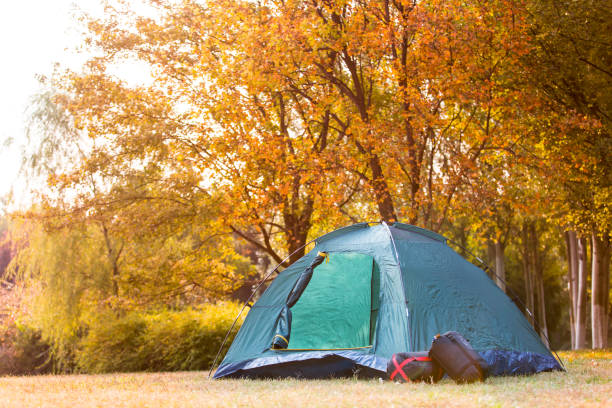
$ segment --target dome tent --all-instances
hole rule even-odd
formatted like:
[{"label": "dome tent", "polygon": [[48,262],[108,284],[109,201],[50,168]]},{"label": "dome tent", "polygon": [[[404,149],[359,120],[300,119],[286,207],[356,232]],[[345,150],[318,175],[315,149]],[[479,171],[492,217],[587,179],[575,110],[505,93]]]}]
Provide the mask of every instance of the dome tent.
[{"label": "dome tent", "polygon": [[214,377],[286,377],[321,378],[359,374],[365,376],[383,376],[392,353],[428,350],[434,335],[452,330],[462,333],[489,364],[491,375],[527,374],[563,369],[516,306],[481,269],[467,261],[448,246],[443,236],[411,225],[396,223],[390,225],[383,222],[375,224],[360,223],[334,231],[316,239],[314,249],[279,274],[252,307]]}]

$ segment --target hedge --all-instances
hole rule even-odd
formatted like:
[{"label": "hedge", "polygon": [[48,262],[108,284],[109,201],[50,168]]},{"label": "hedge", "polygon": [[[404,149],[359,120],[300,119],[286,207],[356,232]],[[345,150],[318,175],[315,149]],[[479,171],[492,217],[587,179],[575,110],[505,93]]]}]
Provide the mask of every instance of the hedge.
[{"label": "hedge", "polygon": [[[209,369],[225,335],[239,311],[240,306],[234,303],[223,303],[178,311],[164,310],[153,312],[132,312],[120,317],[109,315],[100,316],[97,321],[92,323],[87,333],[82,339],[76,352],[76,363],[79,371],[91,373],[145,371],[171,371],[204,370]],[[232,332],[223,351],[223,355],[231,343],[242,320],[242,318]]]}]

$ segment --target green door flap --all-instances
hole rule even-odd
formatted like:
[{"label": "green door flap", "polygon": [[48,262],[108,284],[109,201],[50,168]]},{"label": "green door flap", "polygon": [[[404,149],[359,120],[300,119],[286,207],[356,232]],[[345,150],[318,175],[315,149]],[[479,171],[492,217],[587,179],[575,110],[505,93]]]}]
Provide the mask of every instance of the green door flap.
[{"label": "green door flap", "polygon": [[370,347],[371,332],[373,257],[358,253],[329,253],[329,261],[317,266],[308,285],[297,302],[291,309],[292,317],[290,339],[288,349],[329,349]]}]

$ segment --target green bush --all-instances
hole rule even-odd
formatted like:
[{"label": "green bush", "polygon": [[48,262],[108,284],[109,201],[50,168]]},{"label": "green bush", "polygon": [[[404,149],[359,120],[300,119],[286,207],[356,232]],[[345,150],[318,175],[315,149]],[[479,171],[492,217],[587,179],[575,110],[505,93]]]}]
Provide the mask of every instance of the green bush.
[{"label": "green bush", "polygon": [[12,322],[0,327],[0,375],[20,375],[41,374],[51,372],[53,366],[51,353],[49,344],[43,341],[41,335],[40,331],[32,328],[27,325],[15,322]]},{"label": "green bush", "polygon": [[146,324],[142,315],[135,313],[131,313],[120,318],[116,318],[109,313],[102,316],[91,324],[87,333],[80,342],[79,346],[76,351],[76,363],[78,368],[84,371],[93,373],[119,371],[142,371],[144,362],[140,355],[140,350],[143,340],[143,336],[146,329]]},{"label": "green bush", "polygon": [[[76,353],[77,365],[81,371],[95,373],[109,372],[203,370],[210,367],[225,335],[241,307],[234,303],[222,303],[215,305],[208,305],[198,308],[191,308],[180,311],[164,310],[156,312],[133,312],[120,317],[103,316],[91,324],[87,333],[83,338]],[[223,353],[227,350],[238,328],[236,326],[227,342]]]}]

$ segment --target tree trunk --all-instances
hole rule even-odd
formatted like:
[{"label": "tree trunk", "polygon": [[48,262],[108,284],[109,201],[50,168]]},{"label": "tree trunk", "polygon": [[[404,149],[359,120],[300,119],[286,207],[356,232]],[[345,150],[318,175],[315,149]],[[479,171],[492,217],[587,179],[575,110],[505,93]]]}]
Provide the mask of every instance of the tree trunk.
[{"label": "tree trunk", "polygon": [[490,266],[491,271],[488,271],[489,276],[494,280],[495,278],[495,272],[496,265],[495,260],[496,262],[495,255],[496,255],[495,248],[495,244],[493,240],[488,238],[487,243],[487,250],[488,262],[488,266]]},{"label": "tree trunk", "polygon": [[460,253],[462,257],[466,257],[467,255],[466,250],[468,243],[467,245],[467,240],[465,224],[463,219],[460,220],[459,229],[459,241],[461,245],[460,252]]},{"label": "tree trunk", "polygon": [[531,245],[531,261],[535,287],[535,291],[537,295],[538,305],[537,309],[538,317],[538,323],[540,331],[540,336],[545,345],[549,348],[548,339],[548,335],[546,315],[545,296],[543,274],[543,268],[541,256],[539,249],[538,233],[536,228],[536,224],[535,222],[530,225]]},{"label": "tree trunk", "polygon": [[566,254],[568,265],[568,285],[569,301],[570,308],[569,312],[570,320],[571,349],[576,349],[577,342],[576,337],[577,286],[578,281],[577,274],[578,267],[577,242],[576,234],[573,230],[564,232],[566,244]]},{"label": "tree trunk", "polygon": [[504,246],[501,242],[497,241],[495,244],[495,266],[496,278],[495,280],[497,284],[502,290],[502,291],[506,292],[506,283],[505,285],[506,278],[505,269]]},{"label": "tree trunk", "polygon": [[372,185],[374,189],[375,196],[380,215],[383,220],[390,223],[398,221],[397,215],[396,215],[392,198],[381,166],[379,157],[372,153],[370,160],[370,166],[372,173]]},{"label": "tree trunk", "polygon": [[305,247],[307,235],[309,228],[304,226],[304,229],[293,230],[289,230],[287,234],[287,246],[289,254],[291,254],[288,261],[287,260],[288,264],[292,264],[298,260],[305,255]]},{"label": "tree trunk", "polygon": [[529,223],[525,222],[522,229],[523,241],[523,266],[525,289],[525,295],[526,317],[533,327],[534,325],[534,318],[533,314],[535,302],[532,267],[531,256],[531,247],[529,229]]},{"label": "tree trunk", "polygon": [[537,280],[538,303],[538,323],[540,331],[540,336],[545,345],[550,348],[548,337],[548,332],[546,316],[545,298],[545,294],[543,280],[541,273],[539,273],[536,280]]},{"label": "tree trunk", "polygon": [[587,240],[584,238],[578,238],[577,243],[578,266],[577,275],[577,298],[575,302],[575,345],[574,349],[582,349],[586,347],[586,319],[587,297],[588,258],[587,253]]},{"label": "tree trunk", "polygon": [[314,200],[311,198],[305,199],[300,208],[299,198],[299,184],[294,194],[294,201],[291,206],[291,211],[284,211],[283,218],[285,229],[284,233],[286,237],[287,245],[287,249],[290,256],[288,262],[292,264],[305,255],[305,245],[307,241],[308,233],[312,225],[312,215],[314,208]]},{"label": "tree trunk", "polygon": [[608,233],[603,237],[598,236],[595,230],[592,234],[592,296],[591,300],[592,342],[592,349],[606,348],[608,336],[608,314],[609,292],[610,243]]},{"label": "tree trunk", "polygon": [[108,229],[103,221],[101,225],[106,247],[108,260],[111,265],[111,274],[112,292],[114,296],[119,296],[119,258],[122,252],[123,246],[121,246],[119,250],[115,251],[113,247]]}]

